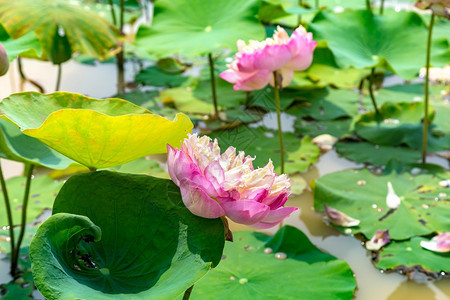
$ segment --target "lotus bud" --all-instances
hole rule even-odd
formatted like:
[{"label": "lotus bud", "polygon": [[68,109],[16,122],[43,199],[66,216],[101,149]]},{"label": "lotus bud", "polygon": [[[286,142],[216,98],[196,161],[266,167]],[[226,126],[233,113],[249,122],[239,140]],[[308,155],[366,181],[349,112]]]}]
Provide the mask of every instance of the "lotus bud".
[{"label": "lotus bud", "polygon": [[9,63],[6,51],[2,44],[0,42],[0,76],[2,76],[7,73],[9,67]]},{"label": "lotus bud", "polygon": [[388,193],[386,197],[386,204],[389,208],[393,209],[397,209],[400,204],[401,200],[397,194],[395,192],[391,183],[392,182],[388,182],[387,184],[388,188]]}]

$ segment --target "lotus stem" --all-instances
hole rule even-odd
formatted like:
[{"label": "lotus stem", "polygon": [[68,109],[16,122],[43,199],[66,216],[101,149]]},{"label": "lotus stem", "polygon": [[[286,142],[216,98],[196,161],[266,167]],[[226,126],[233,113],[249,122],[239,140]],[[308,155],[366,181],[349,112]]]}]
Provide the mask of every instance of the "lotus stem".
[{"label": "lotus stem", "polygon": [[14,257],[15,259],[14,263],[16,268],[17,268],[17,266],[19,255],[21,243],[22,243],[25,232],[26,222],[27,212],[27,208],[29,200],[30,189],[33,170],[35,165],[29,164],[27,166],[26,164],[27,173],[25,189],[22,207],[21,224],[21,226],[20,231],[17,243],[15,249],[15,253]]},{"label": "lotus stem", "polygon": [[60,89],[61,80],[62,74],[62,64],[60,63],[56,66],[58,66],[57,81],[56,84],[55,91],[59,91]]},{"label": "lotus stem", "polygon": [[380,9],[379,14],[382,15],[383,15],[384,9],[384,2],[386,1],[382,0],[381,0],[380,7]]},{"label": "lotus stem", "polygon": [[10,270],[10,274],[14,277],[16,273],[17,263],[13,263],[16,261],[15,256],[15,246],[14,225],[12,216],[12,212],[11,208],[8,194],[6,184],[3,173],[1,165],[1,161],[0,163],[0,182],[4,200],[5,204],[8,221],[9,226],[10,244],[11,261]]},{"label": "lotus stem", "polygon": [[375,110],[377,116],[381,116],[381,115],[378,109],[374,94],[373,89],[374,80],[375,68],[373,68],[372,67],[371,72],[369,79],[369,92],[371,100]]},{"label": "lotus stem", "polygon": [[434,23],[435,15],[432,11],[432,13],[429,28],[427,41],[426,56],[426,64],[425,87],[425,96],[424,94],[425,107],[423,125],[422,153],[422,163],[424,164],[426,163],[426,159],[428,139],[428,130],[429,120],[428,116],[429,96],[429,75],[430,61],[431,43],[432,31]]},{"label": "lotus stem", "polygon": [[110,7],[111,14],[113,22],[113,23],[117,28],[117,20],[115,12],[113,0],[108,0]]},{"label": "lotus stem", "polygon": [[189,287],[185,292],[183,296],[183,300],[187,300],[189,299],[194,286],[195,285],[193,285]]},{"label": "lotus stem", "polygon": [[[124,67],[124,44],[121,42],[119,42],[119,47],[120,45],[121,50],[116,56],[117,61],[118,79],[117,87],[118,89],[118,93],[121,94],[125,93],[125,88]],[[124,19],[124,0],[120,0],[120,11],[119,30],[121,35],[123,35]]]},{"label": "lotus stem", "polygon": [[17,57],[18,67],[19,74],[21,78],[21,86],[20,91],[24,91],[23,86],[24,82],[28,82],[35,86],[39,91],[41,93],[45,93],[45,91],[43,87],[38,83],[35,81],[31,79],[27,78],[23,71],[21,57]]},{"label": "lotus stem", "polygon": [[273,72],[274,80],[274,95],[276,108],[277,116],[278,133],[279,137],[280,150],[281,170],[282,175],[284,172],[284,153],[283,138],[281,122],[280,101],[279,91],[281,85],[278,79],[278,74],[275,70],[275,72]]},{"label": "lotus stem", "polygon": [[210,72],[210,79],[211,87],[212,97],[214,108],[213,117],[217,119],[219,119],[218,108],[216,92],[214,69],[214,63],[213,58],[211,52],[210,54],[209,52],[208,57]]},{"label": "lotus stem", "polygon": [[372,11],[370,0],[366,0],[366,9],[370,11]]},{"label": "lotus stem", "polygon": [[319,9],[319,0],[315,0],[315,5],[316,9]]}]

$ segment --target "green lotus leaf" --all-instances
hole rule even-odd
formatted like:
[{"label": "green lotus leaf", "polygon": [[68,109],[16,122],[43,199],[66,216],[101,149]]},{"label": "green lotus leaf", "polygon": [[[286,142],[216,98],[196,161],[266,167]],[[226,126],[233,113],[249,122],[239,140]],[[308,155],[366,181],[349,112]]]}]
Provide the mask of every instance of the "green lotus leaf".
[{"label": "green lotus leaf", "polygon": [[40,58],[42,51],[40,43],[35,33],[31,32],[17,39],[11,39],[9,35],[0,23],[0,41],[4,47],[8,56],[8,59],[10,62],[20,55],[25,57],[36,58]]},{"label": "green lotus leaf", "polygon": [[[361,137],[375,144],[390,146],[396,146],[405,144],[415,149],[421,149],[423,126],[421,122],[424,112],[424,104],[421,102],[405,103],[395,103],[387,102],[378,109],[385,120],[378,121],[375,111],[360,115],[356,118],[354,127],[357,134]],[[450,144],[450,136],[446,136],[439,138],[429,133],[428,141],[429,151],[437,151],[448,148]],[[433,113],[428,117],[433,121]]]},{"label": "green lotus leaf", "polygon": [[[272,130],[268,130],[264,127],[252,128],[245,126],[240,126],[229,130],[215,131],[209,135],[213,138],[217,138],[222,151],[231,146],[235,147],[239,151],[244,151],[246,154],[256,158],[253,162],[254,167],[263,167],[272,159],[276,171],[280,172],[280,161],[278,133]],[[320,152],[319,148],[311,142],[311,138],[307,136],[300,140],[297,136],[291,133],[283,133],[284,147],[286,152],[285,157],[285,173],[290,174],[298,172],[303,172],[307,170],[309,166],[317,162]]]},{"label": "green lotus leaf", "polygon": [[188,77],[177,74],[170,74],[163,71],[156,66],[152,66],[140,71],[135,78],[136,82],[149,86],[162,86],[175,87],[179,86],[186,81]]},{"label": "green lotus leaf", "polygon": [[[273,87],[267,85],[264,89],[253,91],[249,103],[250,106],[254,106],[263,108],[268,111],[272,111],[275,112],[276,110]],[[298,89],[286,88],[280,91],[280,109],[283,110],[287,109],[297,98],[299,91]]]},{"label": "green lotus leaf", "polygon": [[45,166],[45,167],[53,169],[65,169],[71,164],[75,163],[74,161],[50,148],[38,140],[23,134],[17,126],[6,120],[0,118],[0,156],[7,159],[22,162]]},{"label": "green lotus leaf", "polygon": [[[424,101],[424,83],[419,83],[417,84],[395,85],[378,90],[375,92],[377,104],[381,105],[387,102],[417,102]],[[430,112],[434,113],[434,118],[431,122],[436,126],[432,128],[435,131],[440,131],[446,134],[450,134],[450,120],[448,116],[450,113],[450,103],[444,99],[442,91],[445,91],[446,86],[440,85],[430,85],[429,90]],[[370,103],[370,99],[368,95],[364,100],[365,103]]]},{"label": "green lotus leaf", "polygon": [[444,275],[450,275],[450,269],[447,267],[450,263],[450,253],[438,253],[427,250],[420,246],[420,241],[428,241],[428,238],[420,237],[414,237],[409,240],[403,241],[394,241],[389,244],[376,253],[374,257],[374,263],[377,268],[387,270],[392,270],[399,271],[407,275],[411,274],[412,275],[419,270],[433,278],[440,278]]},{"label": "green lotus leaf", "polygon": [[[33,226],[26,226],[25,232],[21,246],[20,252],[25,254],[28,256],[28,249],[32,239],[34,236],[40,224],[33,224]],[[9,228],[5,227],[0,229],[0,252],[6,253],[10,254],[10,241],[9,239],[10,235]],[[15,237],[18,237],[20,232],[20,227],[15,227],[14,230]],[[50,204],[50,208],[52,207],[53,201]]]},{"label": "green lotus leaf", "polygon": [[196,56],[205,54],[219,48],[226,47],[235,51],[237,39],[247,40],[251,39],[260,40],[264,38],[264,28],[256,17],[259,9],[260,1],[256,0],[244,1],[234,0],[159,0],[155,3],[153,24],[151,27],[141,26],[136,34],[136,46],[140,49],[144,50],[159,57],[167,57],[173,54],[189,56]]},{"label": "green lotus leaf", "polygon": [[382,146],[364,142],[355,143],[349,142],[340,142],[335,145],[337,151],[341,156],[359,163],[368,163],[377,166],[385,166],[391,161],[396,161],[410,164],[418,162],[421,157],[421,152],[410,149],[411,148],[400,147]]},{"label": "green lotus leaf", "polygon": [[[360,220],[359,227],[348,228],[334,226],[339,230],[346,234],[362,233],[369,240],[377,230],[388,230],[392,240],[404,240],[416,236],[422,236],[437,232],[445,232],[450,230],[450,213],[448,189],[439,185],[440,181],[445,180],[450,177],[450,172],[420,173],[416,175],[406,172],[399,174],[395,172],[376,176],[366,169],[348,170],[328,174],[316,180],[314,190],[314,208],[322,212],[324,204],[340,211],[353,218]],[[394,190],[400,199],[400,206],[396,209],[392,210],[387,206],[386,199],[388,193],[387,182],[392,184]]]},{"label": "green lotus leaf", "polygon": [[41,293],[48,299],[172,299],[179,295],[205,275],[211,268],[219,263],[224,245],[224,228],[221,220],[201,218],[192,214],[183,204],[179,188],[170,180],[154,178],[146,175],[136,175],[105,171],[101,171],[73,176],[66,182],[56,200],[53,209],[54,215],[41,225],[30,246],[30,253],[35,283]]},{"label": "green lotus leaf", "polygon": [[[31,180],[30,195],[27,211],[27,216],[26,223],[30,223],[43,212],[44,209],[49,209],[52,207],[54,199],[62,185],[62,182],[58,182],[47,176],[36,176]],[[6,180],[6,184],[11,207],[14,225],[21,225],[21,219],[23,199],[23,195],[26,181],[26,177],[22,176],[14,177]],[[8,220],[3,198],[3,193],[1,192],[0,197],[2,205],[0,205],[0,227],[9,226]]]},{"label": "green lotus leaf", "polygon": [[[219,266],[206,275],[202,280],[195,285],[191,295],[191,299],[230,299],[230,294],[235,299],[300,299],[352,299],[356,284],[351,270],[346,262],[324,253],[315,247],[302,232],[292,226],[284,226],[273,237],[262,233],[243,231],[234,233],[234,243],[226,243],[223,257]],[[276,259],[276,253],[281,253],[287,255],[286,259]],[[272,253],[264,253],[267,248],[272,249]]]},{"label": "green lotus leaf", "polygon": [[296,134],[303,135],[308,135],[314,137],[324,134],[329,134],[337,138],[339,138],[350,135],[351,130],[350,129],[352,123],[352,119],[348,118],[332,120],[328,121],[317,121],[315,120],[311,121],[307,121],[303,119],[299,118],[295,122],[294,126]]},{"label": "green lotus leaf", "polygon": [[14,1],[4,0],[0,0],[0,22],[12,38],[19,38],[30,32],[34,32],[39,39],[43,51],[42,58],[50,60],[55,63],[61,63],[69,59],[73,53],[78,52],[88,55],[97,59],[104,59],[114,54],[114,48],[117,48],[117,32],[114,26],[100,17],[95,13],[85,9],[81,5],[69,1],[59,0],[52,1],[46,0],[20,0]]},{"label": "green lotus leaf", "polygon": [[[213,110],[212,98],[210,80],[193,79],[190,85],[163,90],[159,95],[159,101],[167,105],[172,104],[179,110],[187,113],[198,114],[210,114]],[[215,78],[217,95],[220,100],[218,104],[220,108],[234,107],[238,106],[245,102],[246,96],[245,92],[239,91],[235,91],[230,83],[218,78]]]},{"label": "green lotus leaf", "polygon": [[32,292],[34,291],[33,278],[31,271],[27,271],[14,281],[9,283],[0,285],[0,293],[2,296],[1,300],[7,300],[28,299],[32,299]]},{"label": "green lotus leaf", "polygon": [[0,103],[0,109],[4,117],[19,126],[23,133],[39,140],[53,149],[78,162],[90,168],[105,168],[122,164],[150,154],[165,153],[167,144],[178,146],[180,142],[193,127],[189,119],[183,114],[177,114],[175,121],[170,121],[147,110],[123,100],[113,98],[100,100],[66,92],[58,92],[46,95],[34,92],[26,92],[9,96]]},{"label": "green lotus leaf", "polygon": [[[366,68],[381,67],[393,72],[406,79],[413,79],[425,64],[425,50],[428,31],[424,22],[417,14],[410,12],[401,12],[383,15],[375,15],[366,9],[359,11],[345,11],[341,13],[319,12],[311,23],[309,28],[313,33],[315,40],[324,40],[335,56],[338,65],[344,68],[352,67],[359,68]],[[441,66],[450,60],[448,41],[444,39],[433,40],[432,49],[432,65]]]},{"label": "green lotus leaf", "polygon": [[298,103],[287,110],[288,113],[299,116],[306,116],[311,117],[317,120],[331,120],[343,117],[356,115],[358,113],[359,99],[359,95],[355,92],[348,90],[321,88],[322,89],[301,90],[296,93],[296,100]]},{"label": "green lotus leaf", "polygon": [[332,85],[341,88],[358,88],[361,80],[371,73],[367,69],[344,68],[340,68],[337,64],[334,56],[330,49],[321,47],[317,47],[314,52],[313,61],[310,67],[305,71],[309,78],[319,85]]}]

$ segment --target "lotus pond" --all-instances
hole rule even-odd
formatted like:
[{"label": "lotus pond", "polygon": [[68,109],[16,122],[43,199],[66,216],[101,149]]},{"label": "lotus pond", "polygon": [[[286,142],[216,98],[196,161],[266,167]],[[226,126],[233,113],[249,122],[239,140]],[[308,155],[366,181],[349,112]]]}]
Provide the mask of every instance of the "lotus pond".
[{"label": "lotus pond", "polygon": [[91,1],[39,0],[0,0],[0,151],[1,159],[0,250],[0,299],[450,299],[450,182],[449,161],[450,136],[449,1],[229,0],[107,0]]}]

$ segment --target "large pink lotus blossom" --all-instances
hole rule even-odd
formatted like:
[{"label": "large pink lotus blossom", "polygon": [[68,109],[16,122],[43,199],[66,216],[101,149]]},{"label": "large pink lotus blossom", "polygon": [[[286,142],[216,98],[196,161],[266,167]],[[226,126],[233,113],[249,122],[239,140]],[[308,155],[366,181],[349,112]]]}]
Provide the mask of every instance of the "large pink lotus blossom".
[{"label": "large pink lotus blossom", "polygon": [[7,56],[6,51],[2,44],[0,42],[0,76],[4,75],[8,71],[9,65],[8,57]]},{"label": "large pink lotus blossom", "polygon": [[312,61],[314,48],[318,42],[312,41],[312,33],[307,33],[303,27],[299,26],[290,37],[283,28],[278,27],[272,38],[268,38],[262,42],[251,40],[248,45],[240,39],[237,43],[238,51],[233,62],[227,66],[230,68],[220,74],[220,78],[234,84],[234,90],[244,90],[249,91],[263,88],[269,83],[274,86],[273,72],[275,71],[282,76],[282,81],[281,85],[285,87],[291,82],[295,71],[299,71],[307,69],[310,65]]},{"label": "large pink lotus blossom", "polygon": [[290,182],[288,177],[284,174],[277,176],[271,161],[263,168],[254,169],[252,164],[253,158],[240,151],[237,155],[235,147],[229,147],[222,155],[216,138],[213,143],[208,136],[199,137],[195,134],[189,136],[182,142],[181,149],[175,149],[168,144],[168,170],[173,182],[180,187],[183,201],[187,208],[195,215],[207,218],[216,218],[225,216],[238,223],[249,225],[256,228],[271,228],[298,209],[294,207],[283,207],[289,195]]}]

